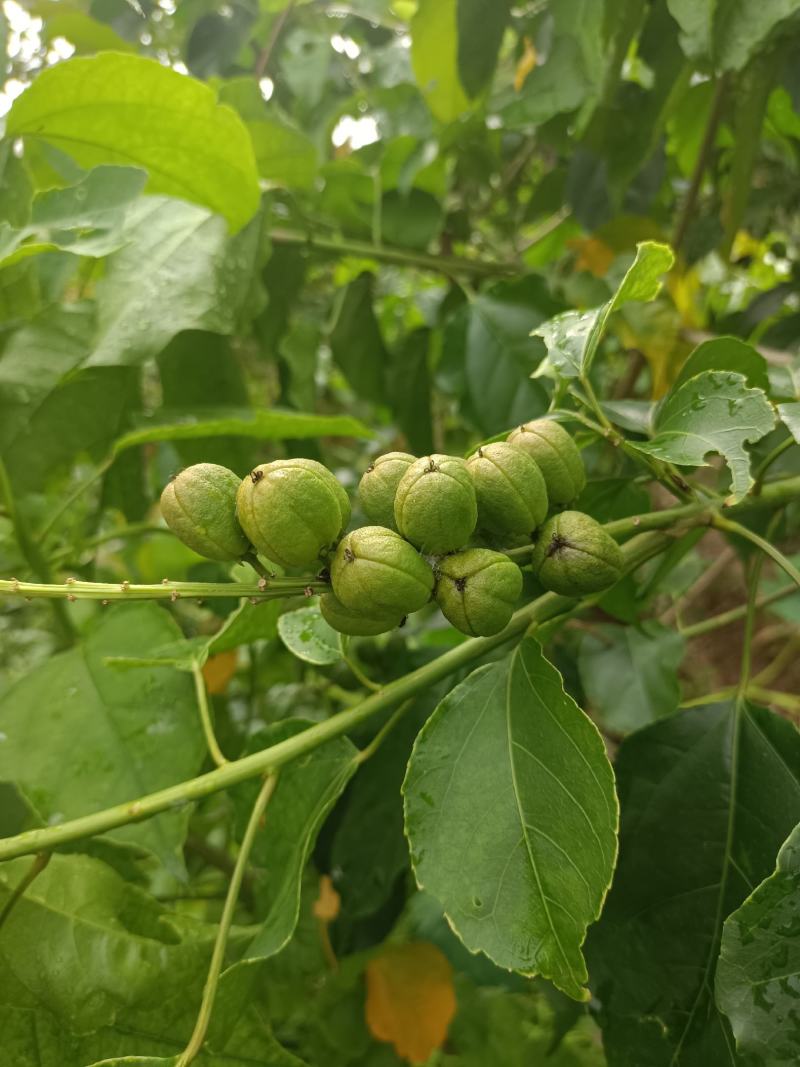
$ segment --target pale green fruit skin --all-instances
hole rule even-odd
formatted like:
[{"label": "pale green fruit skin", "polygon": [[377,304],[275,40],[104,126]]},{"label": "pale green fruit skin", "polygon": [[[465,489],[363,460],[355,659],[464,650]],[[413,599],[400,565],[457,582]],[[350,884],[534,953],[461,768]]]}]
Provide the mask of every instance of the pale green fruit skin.
[{"label": "pale green fruit skin", "polygon": [[390,452],[377,457],[361,478],[358,489],[359,502],[364,513],[372,523],[396,530],[394,514],[394,502],[399,483],[406,471],[417,460],[413,455],[402,452]]},{"label": "pale green fruit skin", "polygon": [[340,602],[333,592],[327,592],[320,597],[320,605],[321,613],[330,626],[340,633],[350,636],[375,636],[391,631],[398,626],[402,618],[396,614],[389,616],[384,615],[378,616],[366,615],[358,611],[348,608]]},{"label": "pale green fruit skin", "polygon": [[585,470],[580,452],[569,433],[558,423],[552,420],[543,419],[525,423],[508,436],[507,443],[521,449],[537,462],[546,483],[550,503],[554,505],[569,504],[579,496],[586,484]]},{"label": "pale green fruit skin", "polygon": [[345,536],[340,543],[330,565],[331,582],[334,594],[345,607],[372,617],[391,616],[399,617],[419,609],[430,599],[434,582],[433,570],[413,547],[396,532],[377,526],[366,526],[353,531]]},{"label": "pale green fruit skin", "polygon": [[531,560],[533,570],[541,584],[550,591],[569,597],[578,597],[605,590],[615,584],[622,576],[624,560],[620,547],[593,518],[579,511],[564,511],[550,519],[541,530]]},{"label": "pale green fruit skin", "polygon": [[477,500],[474,486],[464,459],[457,457],[435,454],[417,460],[408,469],[401,479],[396,492],[394,507],[395,522],[399,533],[426,554],[437,555],[448,553],[464,546],[474,531],[477,521]]},{"label": "pale green fruit skin", "polygon": [[220,465],[201,463],[185,469],[163,489],[160,502],[162,514],[167,524],[183,543],[205,558],[223,561],[241,559],[250,549],[250,544],[237,518],[236,509],[236,495],[241,480],[234,472]]},{"label": "pale green fruit skin", "polygon": [[305,567],[316,564],[335,544],[349,520],[350,508],[346,493],[332,474],[323,465],[307,459],[287,459],[257,466],[240,484],[237,495],[237,514],[243,529],[259,553],[283,567]]},{"label": "pale green fruit skin", "polygon": [[536,462],[523,451],[503,442],[482,446],[467,462],[468,469],[475,485],[478,503],[478,524],[481,529],[498,536],[524,535],[530,538],[547,516],[548,498],[545,482]]},{"label": "pale green fruit skin", "polygon": [[504,554],[485,549],[474,548],[446,557],[440,562],[435,598],[442,612],[451,624],[462,632],[471,636],[490,636],[499,632],[508,625],[522,590],[523,579],[520,568]]}]

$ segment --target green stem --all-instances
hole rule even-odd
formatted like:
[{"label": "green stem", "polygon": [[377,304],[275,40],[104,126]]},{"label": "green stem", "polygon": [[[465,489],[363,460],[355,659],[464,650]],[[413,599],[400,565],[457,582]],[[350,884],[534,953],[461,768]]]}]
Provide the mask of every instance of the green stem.
[{"label": "green stem", "polygon": [[[0,497],[4,502],[10,518],[18,546],[33,573],[44,583],[52,583],[52,577],[49,565],[39,546],[40,542],[32,537],[24,517],[17,506],[8,473],[4,463],[0,457]],[[54,603],[53,609],[64,644],[72,644],[75,637],[75,630],[64,603]]]},{"label": "green stem", "polygon": [[195,661],[192,665],[192,672],[194,680],[199,714],[208,749],[214,763],[219,767],[224,766],[229,762],[221,751],[215,735],[205,682],[201,665]]},{"label": "green stem", "polygon": [[258,583],[222,582],[218,583],[163,581],[157,584],[97,583],[72,579],[62,584],[32,583],[9,579],[0,579],[0,595],[18,596],[26,599],[47,598],[86,599],[108,601],[155,599],[177,600],[183,598],[196,598],[243,597],[262,600],[301,595],[309,588],[315,593],[327,591],[328,583],[314,578],[263,579]]},{"label": "green stem", "polygon": [[759,494],[766,474],[773,463],[791,447],[797,443],[793,436],[789,435],[774,448],[765,458],[755,471],[752,492],[755,496]]},{"label": "green stem", "polygon": [[[262,774],[270,773],[313,750],[328,740],[346,733],[378,713],[390,709],[522,634],[532,626],[573,608],[576,601],[547,592],[515,613],[506,629],[491,637],[470,639],[431,662],[388,684],[353,707],[344,710],[269,748],[234,761],[198,777],[129,802],[61,824],[28,831],[11,838],[0,840],[0,861],[104,833],[117,827],[148,818],[162,811],[179,807]],[[649,534],[632,540],[623,547],[627,569],[633,569],[653,553],[658,543],[665,549],[673,540],[664,534]]]},{"label": "green stem", "polygon": [[715,515],[712,520],[712,524],[717,528],[739,536],[749,541],[755,545],[781,567],[790,578],[800,587],[800,571],[776,548],[768,541],[741,524],[727,519],[719,515]]},{"label": "green stem", "polygon": [[263,566],[254,551],[253,552],[249,552],[244,556],[242,561],[250,565],[261,578],[269,580],[275,576]]},{"label": "green stem", "polygon": [[[689,638],[700,636],[738,621],[745,617],[747,612],[747,605],[743,604],[737,607],[679,629],[682,636]],[[759,598],[756,606],[761,609],[789,596],[797,594],[797,587],[793,584],[785,586]]]},{"label": "green stem", "polygon": [[366,688],[372,691],[376,691],[380,690],[381,686],[368,677],[361,667],[355,655],[348,652],[350,641],[349,637],[341,635],[339,641],[342,658],[356,679]]},{"label": "green stem", "polygon": [[755,684],[751,684],[748,688],[748,694],[756,699],[783,709],[796,715],[800,712],[800,698],[788,693],[784,693]]},{"label": "green stem", "polygon": [[5,905],[0,912],[0,928],[1,930],[15,906],[33,882],[48,864],[51,856],[51,852],[42,852],[35,856],[27,872],[12,891]]},{"label": "green stem", "polygon": [[447,276],[460,275],[508,277],[515,276],[519,269],[517,264],[429,255],[369,242],[345,238],[330,237],[278,228],[270,230],[269,235],[273,244],[301,246],[316,251],[373,259],[386,263],[426,270]]},{"label": "green stem", "polygon": [[360,751],[356,759],[359,764],[364,762],[373,756],[388,735],[402,717],[413,705],[414,700],[407,700],[399,706],[377,733],[373,739]]},{"label": "green stem", "polygon": [[200,1008],[194,1030],[185,1050],[176,1060],[176,1067],[188,1067],[202,1049],[210,1021],[230,930],[248,858],[267,805],[274,791],[277,779],[275,774],[271,774],[266,779],[258,795],[250,815],[231,878],[215,942]]}]

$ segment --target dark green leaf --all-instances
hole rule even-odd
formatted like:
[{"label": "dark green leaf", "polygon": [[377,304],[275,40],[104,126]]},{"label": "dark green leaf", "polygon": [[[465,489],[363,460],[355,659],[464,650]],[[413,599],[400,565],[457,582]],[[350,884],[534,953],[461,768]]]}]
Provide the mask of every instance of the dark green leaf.
[{"label": "dark green leaf", "polygon": [[330,340],[334,357],[356,395],[377,403],[383,402],[385,395],[385,379],[389,357],[383,341],[373,307],[373,295],[374,275],[364,271],[347,287]]},{"label": "dark green leaf", "polygon": [[541,974],[575,999],[587,999],[585,965],[580,949],[588,924],[597,917],[612,874],[616,851],[617,808],[612,774],[599,733],[563,689],[561,678],[532,639],[526,639],[510,657],[474,672],[441,703],[417,738],[404,785],[406,825],[417,882],[441,901],[451,925],[471,951],[482,951],[499,965],[526,974]]},{"label": "dark green leaf", "polygon": [[725,919],[715,983],[717,1005],[728,1016],[740,1052],[753,1056],[759,1064],[790,1063],[800,1059],[800,1021],[797,1014],[800,970],[800,933],[797,922],[800,893],[800,829],[799,825],[793,830],[779,852],[775,872],[759,885],[737,910]]},{"label": "dark green leaf", "polygon": [[691,353],[682,367],[672,387],[673,392],[690,379],[706,371],[731,371],[741,375],[746,379],[749,386],[769,392],[769,383],[766,360],[754,347],[734,337],[719,337],[702,343]]},{"label": "dark green leaf", "polygon": [[508,21],[511,4],[510,0],[497,0],[488,6],[481,0],[457,0],[458,65],[459,80],[469,96],[474,98],[490,83],[497,60],[497,56]]},{"label": "dark green leaf", "polygon": [[698,1064],[733,1064],[732,1039],[713,1002],[713,981],[723,921],[773,869],[778,848],[800,817],[800,737],[793,725],[760,708],[725,704],[688,710],[640,731],[622,742],[616,766],[622,814],[619,863],[601,921],[591,933],[587,947],[594,990],[603,1003],[605,1045],[610,1063],[663,1064],[692,1067]]}]

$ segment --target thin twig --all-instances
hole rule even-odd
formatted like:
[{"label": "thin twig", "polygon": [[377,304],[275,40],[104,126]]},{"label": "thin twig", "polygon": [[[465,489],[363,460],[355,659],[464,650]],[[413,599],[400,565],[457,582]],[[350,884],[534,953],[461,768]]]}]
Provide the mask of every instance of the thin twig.
[{"label": "thin twig", "polygon": [[199,714],[208,750],[214,763],[219,767],[223,766],[229,762],[220,749],[214,730],[207,691],[201,665],[194,660],[192,668]]},{"label": "thin twig", "polygon": [[27,890],[40,873],[45,869],[50,860],[51,852],[42,852],[35,856],[27,872],[13,890],[10,895],[0,914],[0,929],[1,929],[17,903],[24,895]]}]

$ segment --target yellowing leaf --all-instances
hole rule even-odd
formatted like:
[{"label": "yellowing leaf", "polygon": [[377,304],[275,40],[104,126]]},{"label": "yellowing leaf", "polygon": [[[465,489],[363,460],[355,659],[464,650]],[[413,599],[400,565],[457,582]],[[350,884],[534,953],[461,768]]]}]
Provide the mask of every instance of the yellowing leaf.
[{"label": "yellowing leaf", "polygon": [[379,1040],[392,1043],[397,1055],[414,1064],[425,1063],[433,1052],[442,1046],[456,1009],[456,1001],[452,978],[452,968],[442,952],[433,943],[415,942],[389,948],[367,965],[366,972],[367,987],[366,1020],[370,1032]]},{"label": "yellowing leaf", "polygon": [[586,271],[601,279],[606,275],[616,255],[615,251],[607,244],[596,237],[589,237],[568,242],[569,246],[575,249],[577,254],[575,264],[575,272]]},{"label": "yellowing leaf", "polygon": [[514,79],[514,87],[516,92],[520,92],[528,76],[535,67],[537,62],[537,55],[535,47],[530,38],[524,37],[524,51],[517,64]]},{"label": "yellowing leaf", "polygon": [[323,874],[320,878],[319,895],[313,906],[313,914],[322,922],[329,923],[335,920],[339,914],[341,901],[339,893],[335,889],[329,875]]},{"label": "yellowing leaf", "polygon": [[203,667],[202,671],[208,693],[214,695],[223,694],[237,669],[237,650],[230,650],[211,657],[207,661]]}]

